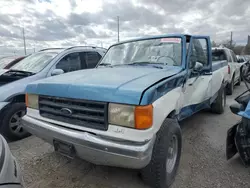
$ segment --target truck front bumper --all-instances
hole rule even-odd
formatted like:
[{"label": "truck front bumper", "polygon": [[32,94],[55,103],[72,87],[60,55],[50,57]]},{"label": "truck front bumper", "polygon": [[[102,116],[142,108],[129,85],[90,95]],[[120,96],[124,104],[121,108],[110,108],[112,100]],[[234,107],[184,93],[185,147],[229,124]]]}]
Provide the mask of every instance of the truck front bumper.
[{"label": "truck front bumper", "polygon": [[27,115],[23,117],[22,122],[25,129],[32,134],[33,134],[53,145],[54,140],[59,140],[67,143],[73,145],[75,152],[76,156],[92,163],[99,165],[104,165],[120,167],[127,168],[140,169],[146,166],[150,162],[154,143],[155,139],[155,136],[147,142],[141,143],[133,142],[122,140],[115,140],[105,137],[100,136],[90,133],[71,129],[47,122],[36,119]]}]

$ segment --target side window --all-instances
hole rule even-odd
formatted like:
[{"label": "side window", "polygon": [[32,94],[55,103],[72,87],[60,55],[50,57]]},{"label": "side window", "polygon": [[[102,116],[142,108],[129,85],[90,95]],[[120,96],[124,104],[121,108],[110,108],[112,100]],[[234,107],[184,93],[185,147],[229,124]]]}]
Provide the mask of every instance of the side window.
[{"label": "side window", "polygon": [[80,58],[79,53],[72,53],[70,54],[69,54],[64,57],[57,63],[56,68],[57,69],[62,69],[64,72],[65,73],[73,71],[80,70],[81,68],[81,62]]},{"label": "side window", "polygon": [[231,51],[232,56],[233,60],[233,62],[237,62],[237,58],[233,51]]},{"label": "side window", "polygon": [[230,54],[229,50],[225,50],[228,58],[228,62],[232,62],[232,61],[231,52]]},{"label": "side window", "polygon": [[191,49],[191,51],[189,63],[189,68],[192,69],[195,65],[196,62],[202,63],[204,67],[208,66],[208,51],[207,40],[205,39],[193,39]]},{"label": "side window", "polygon": [[87,68],[95,68],[97,64],[101,58],[101,55],[97,52],[85,52],[85,60]]}]

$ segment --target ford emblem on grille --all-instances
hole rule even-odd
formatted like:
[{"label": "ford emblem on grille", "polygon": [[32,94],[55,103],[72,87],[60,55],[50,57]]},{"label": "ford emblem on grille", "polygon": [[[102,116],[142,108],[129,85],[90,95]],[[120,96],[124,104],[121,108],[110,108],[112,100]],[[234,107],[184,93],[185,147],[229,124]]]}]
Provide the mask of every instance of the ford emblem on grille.
[{"label": "ford emblem on grille", "polygon": [[71,110],[67,108],[62,108],[61,111],[63,114],[68,115],[72,115],[72,110]]}]

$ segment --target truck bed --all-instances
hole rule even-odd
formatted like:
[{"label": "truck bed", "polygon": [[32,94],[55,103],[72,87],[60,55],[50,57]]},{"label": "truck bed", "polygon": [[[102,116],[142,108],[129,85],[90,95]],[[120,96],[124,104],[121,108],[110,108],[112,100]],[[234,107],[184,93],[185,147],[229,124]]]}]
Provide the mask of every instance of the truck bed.
[{"label": "truck bed", "polygon": [[212,71],[215,71],[223,67],[228,65],[228,62],[225,60],[222,60],[218,61],[212,61]]}]

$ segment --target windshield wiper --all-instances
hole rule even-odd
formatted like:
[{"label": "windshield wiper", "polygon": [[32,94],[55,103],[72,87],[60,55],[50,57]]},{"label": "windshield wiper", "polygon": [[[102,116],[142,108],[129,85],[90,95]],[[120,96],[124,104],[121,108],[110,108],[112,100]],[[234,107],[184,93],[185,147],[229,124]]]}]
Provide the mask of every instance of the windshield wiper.
[{"label": "windshield wiper", "polygon": [[35,74],[35,73],[27,71],[18,70],[12,69],[11,69],[7,72],[9,73],[13,73],[20,74],[18,73],[23,74],[27,74],[31,75]]},{"label": "windshield wiper", "polygon": [[[154,63],[143,61],[139,62],[138,60],[138,62],[134,62],[127,64],[124,65],[141,65],[142,66],[149,65],[155,68],[163,69],[163,67],[161,66],[157,66],[160,64],[163,64],[161,63]],[[155,64],[159,64],[157,65],[155,65]]]},{"label": "windshield wiper", "polygon": [[108,66],[112,67],[110,63],[102,63],[97,66]]}]

